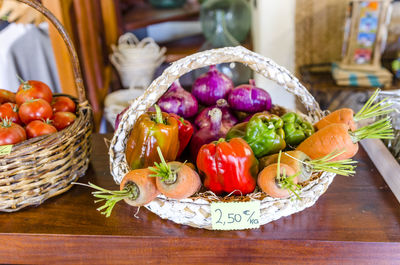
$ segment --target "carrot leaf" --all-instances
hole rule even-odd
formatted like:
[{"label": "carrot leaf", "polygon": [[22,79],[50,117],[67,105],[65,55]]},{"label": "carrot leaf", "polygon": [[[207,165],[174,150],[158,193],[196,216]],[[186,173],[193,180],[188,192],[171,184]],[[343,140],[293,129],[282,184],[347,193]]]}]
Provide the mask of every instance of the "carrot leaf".
[{"label": "carrot leaf", "polygon": [[363,139],[393,139],[394,137],[394,133],[391,122],[390,117],[385,117],[387,118],[381,119],[371,124],[358,129],[357,130],[353,132],[349,132],[353,142],[355,143]]},{"label": "carrot leaf", "polygon": [[113,207],[114,209],[115,204],[124,199],[128,199],[135,200],[139,193],[138,187],[134,184],[129,183],[125,186],[123,190],[112,191],[100,187],[96,185],[89,182],[88,184],[78,183],[74,182],[71,184],[77,184],[83,186],[89,187],[97,190],[91,193],[96,198],[100,199],[93,202],[97,203],[100,202],[105,201],[105,204],[96,209],[108,218],[111,214]]},{"label": "carrot leaf", "polygon": [[373,104],[375,101],[380,91],[379,87],[368,100],[365,104],[361,109],[361,110],[356,113],[353,118],[355,122],[362,120],[379,116],[381,115],[385,115],[393,111],[393,109],[389,108],[394,104],[388,103],[385,102],[389,99],[385,98],[377,103]]},{"label": "carrot leaf", "polygon": [[354,165],[358,162],[351,159],[347,159],[335,161],[330,161],[333,159],[337,157],[345,152],[345,150],[339,151],[336,150],[331,153],[319,159],[311,160],[304,163],[308,164],[312,169],[312,171],[323,171],[330,172],[341,175],[346,176],[354,175],[356,166]]},{"label": "carrot leaf", "polygon": [[159,146],[158,145],[157,149],[161,162],[159,163],[155,162],[154,165],[154,167],[149,167],[149,170],[153,171],[156,174],[152,174],[149,176],[154,177],[160,177],[162,181],[169,181],[174,182],[174,178],[176,178],[176,173],[175,175],[168,163],[166,163],[161,150]]},{"label": "carrot leaf", "polygon": [[282,188],[283,189],[290,190],[288,191],[292,192],[300,201],[301,199],[297,192],[301,187],[300,185],[294,183],[294,178],[301,174],[298,172],[295,174],[290,176],[286,176],[286,172],[285,168],[282,168],[282,173],[281,175],[280,168],[280,162],[282,151],[279,151],[278,159],[277,164],[277,177],[276,175],[279,184]]}]

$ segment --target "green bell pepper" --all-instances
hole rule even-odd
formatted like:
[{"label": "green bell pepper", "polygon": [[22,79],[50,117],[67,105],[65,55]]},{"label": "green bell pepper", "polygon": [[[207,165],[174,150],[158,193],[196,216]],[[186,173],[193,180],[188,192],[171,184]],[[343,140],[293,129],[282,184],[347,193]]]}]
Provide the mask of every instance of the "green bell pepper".
[{"label": "green bell pepper", "polygon": [[229,130],[225,138],[229,141],[230,139],[235,138],[244,138],[244,137],[246,133],[246,127],[248,122],[243,122],[235,125]]},{"label": "green bell pepper", "polygon": [[286,144],[284,140],[285,136],[283,129],[283,120],[276,115],[272,115],[268,113],[256,113],[247,123],[242,123],[235,126],[229,131],[227,135],[227,139],[238,137],[242,138],[249,144],[257,158],[270,154],[276,153],[286,147]]},{"label": "green bell pepper", "polygon": [[305,121],[297,114],[293,112],[289,112],[280,117],[284,121],[283,129],[285,133],[285,141],[288,146],[294,147],[298,145],[308,137],[314,133],[314,128],[311,123]]}]

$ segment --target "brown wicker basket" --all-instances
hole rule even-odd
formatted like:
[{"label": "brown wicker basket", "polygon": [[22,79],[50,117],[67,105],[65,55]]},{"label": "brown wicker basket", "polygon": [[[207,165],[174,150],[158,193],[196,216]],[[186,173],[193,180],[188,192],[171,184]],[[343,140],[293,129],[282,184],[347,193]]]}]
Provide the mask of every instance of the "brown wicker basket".
[{"label": "brown wicker basket", "polygon": [[19,210],[27,206],[40,204],[47,199],[62,193],[68,190],[72,186],[71,182],[84,175],[88,167],[91,148],[92,116],[92,110],[86,98],[77,55],[70,38],[61,24],[50,11],[35,0],[17,0],[34,8],[48,18],[49,21],[55,26],[65,42],[68,48],[72,61],[75,80],[78,94],[77,105],[77,118],[73,124],[65,129],[51,135],[34,138],[13,146],[10,154],[6,155],[0,156],[0,211],[7,212],[11,212]]}]

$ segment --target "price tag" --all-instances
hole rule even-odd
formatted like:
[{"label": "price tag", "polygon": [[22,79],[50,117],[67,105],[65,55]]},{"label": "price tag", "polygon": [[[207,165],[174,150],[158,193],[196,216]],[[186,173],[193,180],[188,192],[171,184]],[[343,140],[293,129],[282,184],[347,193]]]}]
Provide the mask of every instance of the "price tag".
[{"label": "price tag", "polygon": [[249,202],[238,202],[222,203],[224,202],[211,203],[211,210],[212,228],[215,230],[229,230],[252,229],[259,228],[260,224],[260,201],[251,201]]},{"label": "price tag", "polygon": [[0,155],[7,155],[11,153],[12,147],[14,145],[2,145],[4,146],[0,146]]}]

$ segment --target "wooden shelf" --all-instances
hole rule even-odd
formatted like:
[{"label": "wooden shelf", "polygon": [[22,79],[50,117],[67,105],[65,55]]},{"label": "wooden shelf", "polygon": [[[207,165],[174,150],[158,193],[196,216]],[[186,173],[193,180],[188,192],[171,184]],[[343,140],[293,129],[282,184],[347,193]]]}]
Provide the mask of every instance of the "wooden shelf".
[{"label": "wooden shelf", "polygon": [[200,34],[200,35],[191,36],[165,43],[166,44],[160,44],[160,46],[164,46],[167,48],[166,57],[166,62],[169,63],[180,59],[184,57],[192,54],[198,52],[202,45],[204,44],[205,40],[204,36]]},{"label": "wooden shelf", "polygon": [[[167,48],[166,58],[166,62],[169,63],[180,59],[184,57],[192,54],[198,52],[206,40],[202,34],[192,36],[173,41],[162,44],[159,45]],[[245,43],[241,44],[246,48],[252,50],[252,44],[250,34]]]},{"label": "wooden shelf", "polygon": [[125,31],[129,31],[150,25],[163,22],[172,21],[185,20],[196,19],[199,13],[200,7],[199,5],[187,4],[182,8],[170,9],[156,9],[149,4],[145,3],[137,3],[131,7],[127,10],[123,12],[122,18]]}]

